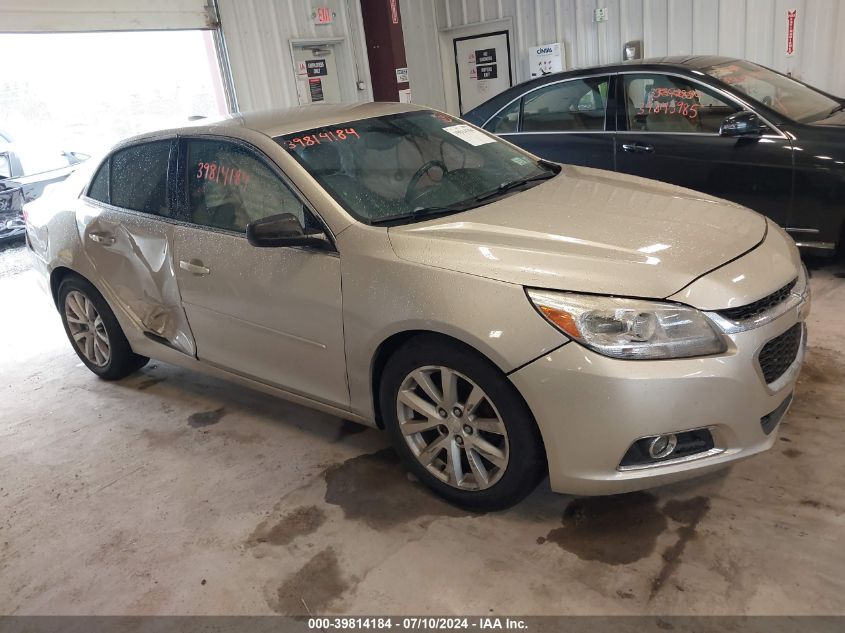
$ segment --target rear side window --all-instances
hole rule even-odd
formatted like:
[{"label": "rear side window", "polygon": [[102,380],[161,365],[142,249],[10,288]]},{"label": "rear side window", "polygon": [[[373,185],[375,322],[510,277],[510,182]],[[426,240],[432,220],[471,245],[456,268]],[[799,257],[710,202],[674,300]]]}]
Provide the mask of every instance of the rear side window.
[{"label": "rear side window", "polygon": [[88,197],[101,202],[109,203],[109,169],[110,161],[108,160],[103,163],[89,188],[87,195]]},{"label": "rear side window", "polygon": [[170,217],[167,192],[168,168],[171,145],[171,141],[167,140],[137,145],[116,152],[111,156],[109,176],[110,203],[115,206],[155,215]]},{"label": "rear side window", "polygon": [[607,76],[581,79],[575,79],[548,86],[525,95],[522,116],[522,132],[540,131],[550,132],[563,131],[604,131],[605,115],[609,81]]}]

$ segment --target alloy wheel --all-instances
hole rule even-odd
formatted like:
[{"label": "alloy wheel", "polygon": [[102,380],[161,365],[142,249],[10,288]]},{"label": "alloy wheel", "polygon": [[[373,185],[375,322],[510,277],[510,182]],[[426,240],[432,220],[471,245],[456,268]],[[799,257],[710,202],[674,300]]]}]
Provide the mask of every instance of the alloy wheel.
[{"label": "alloy wheel", "polygon": [[484,390],[463,374],[443,366],[424,366],[409,373],[402,382],[397,397],[397,416],[400,431],[415,457],[430,473],[445,483],[462,490],[482,490],[495,484],[503,475],[508,465],[509,449],[507,430],[492,401]]},{"label": "alloy wheel", "polygon": [[67,294],[65,301],[65,317],[72,339],[80,351],[87,360],[98,367],[103,367],[107,365],[111,356],[109,337],[102,319],[91,300],[84,294],[77,290],[73,290]]}]

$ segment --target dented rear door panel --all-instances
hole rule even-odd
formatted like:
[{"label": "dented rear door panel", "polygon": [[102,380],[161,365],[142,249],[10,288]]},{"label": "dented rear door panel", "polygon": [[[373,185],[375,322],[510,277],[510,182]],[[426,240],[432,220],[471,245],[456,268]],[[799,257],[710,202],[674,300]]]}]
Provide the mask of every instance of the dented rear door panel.
[{"label": "dented rear door panel", "polygon": [[186,354],[195,356],[195,344],[182,305],[174,269],[173,246],[174,223],[166,219],[98,204],[83,204],[76,216],[83,250],[98,273],[99,280],[145,334]]}]

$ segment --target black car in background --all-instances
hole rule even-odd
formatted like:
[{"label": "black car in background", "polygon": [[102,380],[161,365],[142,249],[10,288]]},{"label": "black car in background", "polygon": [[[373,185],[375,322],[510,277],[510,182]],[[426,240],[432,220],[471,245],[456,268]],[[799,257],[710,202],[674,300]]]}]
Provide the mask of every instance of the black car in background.
[{"label": "black car in background", "polygon": [[828,255],[845,242],[845,101],[752,62],[722,57],[694,56],[640,60],[549,75],[514,86],[466,114],[464,118],[544,158],[558,162],[595,167],[664,181],[734,201],[763,213],[785,227],[804,251]]},{"label": "black car in background", "polygon": [[0,243],[22,238],[25,232],[25,226],[23,216],[23,205],[38,198],[47,186],[64,180],[75,170],[78,165],[88,159],[89,155],[77,152],[46,149],[38,145],[15,143],[8,134],[0,130]]}]

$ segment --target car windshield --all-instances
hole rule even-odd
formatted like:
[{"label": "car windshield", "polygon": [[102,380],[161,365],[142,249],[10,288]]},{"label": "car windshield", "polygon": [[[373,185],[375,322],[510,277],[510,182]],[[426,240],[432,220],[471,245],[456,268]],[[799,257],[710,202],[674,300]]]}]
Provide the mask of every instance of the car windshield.
[{"label": "car windshield", "polygon": [[367,223],[405,222],[441,214],[452,213],[484,204],[497,197],[522,186],[527,186],[558,173],[558,166],[537,160],[516,148],[443,113],[431,111],[414,111],[371,118],[307,130],[276,138],[323,187],[355,218]]},{"label": "car windshield", "polygon": [[752,63],[739,60],[718,64],[701,69],[707,74],[731,86],[739,91],[771,108],[781,114],[797,122],[810,123],[826,118],[839,107],[840,103],[788,77]]}]

